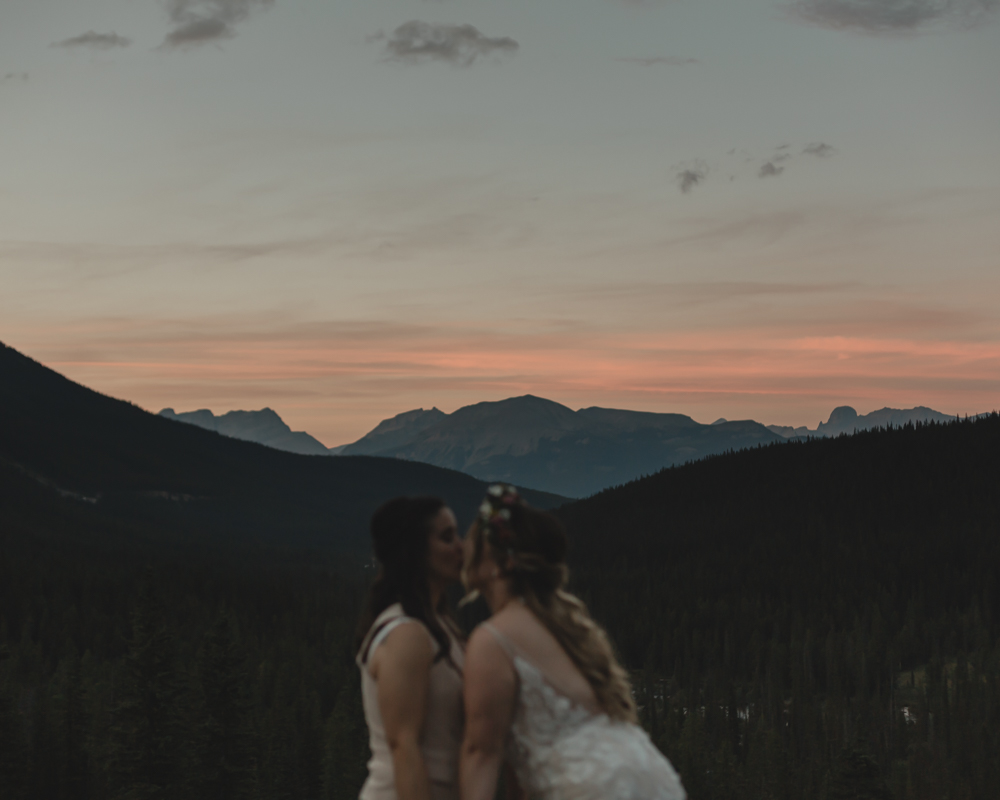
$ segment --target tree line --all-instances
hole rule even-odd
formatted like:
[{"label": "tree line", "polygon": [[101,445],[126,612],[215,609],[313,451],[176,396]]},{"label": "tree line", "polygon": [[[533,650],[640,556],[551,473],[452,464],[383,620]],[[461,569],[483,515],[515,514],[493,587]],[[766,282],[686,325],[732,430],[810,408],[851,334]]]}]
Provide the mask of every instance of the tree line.
[{"label": "tree line", "polygon": [[[560,510],[572,534],[572,585],[609,631],[632,675],[643,724],[681,773],[692,800],[891,798],[897,800],[1000,797],[1000,456],[1000,416],[868,433],[838,439],[777,445],[714,457],[617,488]],[[132,529],[81,527],[71,512],[40,525],[12,492],[28,486],[0,482],[0,797],[13,800],[117,800],[145,798],[354,798],[364,778],[368,744],[350,639],[371,572],[370,561],[345,552],[174,540]]]}]

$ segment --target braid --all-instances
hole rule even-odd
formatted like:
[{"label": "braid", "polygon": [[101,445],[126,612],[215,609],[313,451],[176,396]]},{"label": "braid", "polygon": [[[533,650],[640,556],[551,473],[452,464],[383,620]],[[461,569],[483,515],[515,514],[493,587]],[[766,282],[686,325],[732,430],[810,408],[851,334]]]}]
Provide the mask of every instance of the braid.
[{"label": "braid", "polygon": [[554,516],[525,506],[514,487],[500,484],[491,487],[479,510],[479,516],[470,533],[472,545],[471,563],[477,563],[482,556],[484,542],[488,541],[495,552],[497,563],[505,566],[512,590],[554,637],[593,689],[600,707],[613,719],[636,722],[636,708],[627,673],[620,665],[605,631],[592,618],[583,602],[564,588],[568,580],[568,568],[565,562],[567,543],[564,527]]}]

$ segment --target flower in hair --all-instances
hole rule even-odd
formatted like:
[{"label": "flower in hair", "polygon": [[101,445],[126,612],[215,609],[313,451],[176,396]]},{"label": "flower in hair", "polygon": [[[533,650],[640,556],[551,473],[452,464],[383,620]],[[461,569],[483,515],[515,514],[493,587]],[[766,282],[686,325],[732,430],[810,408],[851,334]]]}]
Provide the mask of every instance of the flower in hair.
[{"label": "flower in hair", "polygon": [[515,487],[504,484],[494,484],[488,488],[487,495],[479,509],[479,519],[489,538],[499,544],[506,547],[513,543],[514,535],[508,524],[511,518],[510,506],[522,503]]}]

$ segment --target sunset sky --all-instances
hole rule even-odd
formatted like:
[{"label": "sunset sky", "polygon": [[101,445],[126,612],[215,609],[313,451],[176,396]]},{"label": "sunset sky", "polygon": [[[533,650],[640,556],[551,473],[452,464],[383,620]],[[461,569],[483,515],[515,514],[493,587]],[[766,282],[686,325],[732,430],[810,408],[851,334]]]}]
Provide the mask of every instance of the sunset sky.
[{"label": "sunset sky", "polygon": [[953,414],[1000,408],[1000,0],[100,0],[1,0],[0,22],[0,340],[94,389],[158,410],[274,408],[290,425],[332,446],[355,440],[385,417],[416,407],[447,410],[531,392],[577,408],[596,405],[814,427],[836,404],[871,409],[925,405]]}]

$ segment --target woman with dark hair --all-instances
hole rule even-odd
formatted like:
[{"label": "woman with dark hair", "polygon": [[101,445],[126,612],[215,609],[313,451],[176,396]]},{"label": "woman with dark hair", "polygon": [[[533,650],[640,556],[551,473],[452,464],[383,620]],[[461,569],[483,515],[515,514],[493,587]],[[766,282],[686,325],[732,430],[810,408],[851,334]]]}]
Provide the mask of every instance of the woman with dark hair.
[{"label": "woman with dark hair", "polygon": [[514,772],[506,780],[514,798],[526,794],[534,800],[684,800],[685,794],[676,772],[636,723],[636,710],[627,675],[618,662],[604,630],[593,621],[582,601],[564,590],[568,575],[566,563],[567,540],[564,528],[555,516],[525,506],[511,486],[492,486],[467,537],[464,579],[468,590],[483,595],[493,615],[474,632],[468,643],[465,664],[465,706],[467,719],[460,766],[461,800],[493,800],[503,757]]},{"label": "woman with dark hair", "polygon": [[356,658],[362,677],[362,696],[372,755],[368,765],[369,773],[359,800],[457,800],[458,753],[463,729],[462,690],[463,653],[459,631],[448,613],[446,590],[460,579],[464,553],[454,514],[441,499],[428,497],[400,497],[384,503],[371,518],[371,531],[378,571],[357,631]]}]

